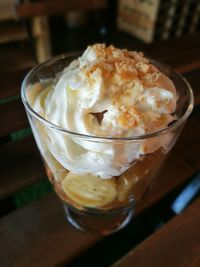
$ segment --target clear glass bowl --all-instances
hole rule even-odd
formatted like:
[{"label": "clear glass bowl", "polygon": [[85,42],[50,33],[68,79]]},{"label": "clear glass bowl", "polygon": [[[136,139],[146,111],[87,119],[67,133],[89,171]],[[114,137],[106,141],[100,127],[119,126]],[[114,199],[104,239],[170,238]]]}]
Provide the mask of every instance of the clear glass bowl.
[{"label": "clear glass bowl", "polygon": [[[193,108],[193,94],[189,85],[182,76],[178,74],[170,68],[158,62],[152,61],[158,68],[172,80],[177,90],[178,99],[175,114],[176,119],[164,129],[154,133],[137,136],[130,138],[117,138],[90,136],[70,131],[62,128],[46,120],[33,110],[27,98],[30,93],[38,87],[42,90],[55,85],[63,70],[70,62],[78,57],[77,55],[72,56],[62,55],[37,66],[28,73],[23,82],[21,91],[21,95],[37,145],[41,154],[48,177],[60,199],[62,200],[68,221],[77,228],[81,230],[87,230],[102,234],[108,234],[116,231],[124,227],[131,219],[134,213],[134,208],[145,194],[154,180],[155,180],[163,164],[174,145],[185,123]],[[152,153],[146,154],[135,160],[134,153],[142,147],[148,146],[152,144],[156,145],[157,149]],[[98,174],[106,174],[114,173],[112,179],[103,179],[99,178]]]}]

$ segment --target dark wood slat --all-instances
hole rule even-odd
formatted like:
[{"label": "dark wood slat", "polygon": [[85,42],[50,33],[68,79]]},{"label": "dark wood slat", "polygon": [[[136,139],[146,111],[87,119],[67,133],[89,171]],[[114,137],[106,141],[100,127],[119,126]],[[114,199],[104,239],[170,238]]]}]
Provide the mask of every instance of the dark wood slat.
[{"label": "dark wood slat", "polygon": [[47,177],[46,176],[38,150],[32,136],[19,141],[14,142],[4,145],[0,147],[0,159],[1,157],[0,166],[0,198],[6,197],[27,186],[29,186]]},{"label": "dark wood slat", "polygon": [[[174,51],[175,53],[186,52],[188,48],[192,49],[193,48],[197,48],[200,44],[200,34],[198,31],[197,33],[184,35],[179,37],[173,38],[171,38],[165,41],[157,41],[151,44],[150,49],[152,53],[154,51],[155,54],[161,53],[162,54],[168,55],[170,54],[169,51]],[[180,46],[182,50],[183,48],[183,51],[180,50]]]},{"label": "dark wood slat", "polygon": [[134,40],[132,41],[127,38],[127,46],[131,49],[135,47],[140,51],[140,50],[144,51],[146,55],[150,57],[158,60],[176,69],[178,72],[183,73],[190,72],[200,67],[200,34],[198,33],[194,35],[188,35],[177,38],[171,39],[164,41],[158,41],[153,43],[149,45],[143,44],[138,43],[134,44]]},{"label": "dark wood slat", "polygon": [[1,22],[0,27],[0,44],[7,43],[7,42],[20,41],[27,39],[28,39],[28,33],[26,29],[21,23],[13,22],[8,21],[10,22],[5,21],[7,22]]},{"label": "dark wood slat", "polygon": [[14,131],[17,131],[24,128],[28,127],[28,123],[25,111],[23,106],[21,100],[17,99],[0,105],[0,118],[1,124],[0,133],[0,137],[4,136]]},{"label": "dark wood slat", "polygon": [[70,1],[60,0],[55,1],[42,1],[33,3],[17,4],[15,8],[17,17],[22,19],[26,18],[30,18],[36,16],[40,16],[47,15],[45,16],[56,14],[61,14],[72,11],[83,11],[97,9],[105,8],[107,5],[107,1],[105,0],[86,0],[82,1],[76,0]]},{"label": "dark wood slat", "polygon": [[200,47],[197,47],[192,49],[196,51],[192,51],[189,49],[184,53],[176,53],[178,54],[173,53],[167,56],[168,57],[164,56],[161,57],[158,59],[164,63],[165,63],[174,68],[179,72],[182,73],[186,73],[194,70],[200,68]]},{"label": "dark wood slat", "polygon": [[185,266],[190,267],[196,267],[200,266],[200,211],[199,213],[200,206],[200,198],[198,201],[190,206],[184,213],[174,218],[161,229],[151,236],[137,247],[134,249],[127,255],[111,267],[127,267],[134,266],[147,267],[151,266],[156,267],[181,267]]},{"label": "dark wood slat", "polygon": [[[199,154],[200,148],[200,123],[199,125],[200,119],[200,113],[196,111],[190,116],[190,117],[186,123],[186,124],[180,137],[179,138],[177,143],[175,149],[178,154],[185,159],[185,161],[196,169],[200,169],[200,152]],[[200,70],[185,75],[186,78],[190,84],[193,90],[194,94],[194,105],[196,106],[200,105],[200,90],[199,86],[200,82]]]},{"label": "dark wood slat", "polygon": [[[40,267],[41,266],[58,266],[66,264],[72,260],[101,239],[100,237],[93,236],[89,237],[79,232],[77,232],[69,226],[64,217],[61,205],[53,193],[51,193],[46,197],[40,199],[24,208],[18,210],[0,220],[0,247],[7,248],[4,250],[0,250],[0,266],[11,266],[15,263],[16,267],[22,267],[27,265]],[[172,155],[169,160],[156,184],[149,193],[148,198],[140,204],[140,206],[137,211],[137,215],[156,202],[170,191],[171,191],[186,180],[193,174],[194,170],[189,166],[179,157]],[[175,181],[170,184],[169,181]]]},{"label": "dark wood slat", "polygon": [[192,35],[187,35],[175,38],[172,38],[165,41],[157,41],[148,46],[149,45],[144,46],[147,53],[152,55],[156,58],[160,58],[160,59],[164,58],[168,59],[169,58],[174,58],[174,62],[176,62],[176,56],[181,55],[184,61],[184,55],[188,53],[192,54],[195,50],[195,52],[199,51],[200,41],[200,33],[196,33]]},{"label": "dark wood slat", "polygon": [[184,76],[190,84],[194,93],[194,104],[195,106],[200,105],[200,69],[197,70],[191,73],[185,74]]},{"label": "dark wood slat", "polygon": [[136,212],[139,213],[156,203],[169,193],[180,186],[190,178],[191,178],[194,173],[195,173],[196,169],[190,166],[179,156],[173,151],[169,156],[169,158],[163,168],[155,183],[153,184],[148,193],[140,203],[137,208]]},{"label": "dark wood slat", "polygon": [[[15,96],[19,96],[22,82],[26,74],[28,73],[29,69],[30,68],[24,68],[26,69],[21,69],[16,71],[0,73],[0,99],[4,99],[8,97]],[[12,76],[12,80],[11,78]]]},{"label": "dark wood slat", "polygon": [[200,169],[200,115],[199,113],[195,113],[187,122],[179,139],[177,143],[175,148],[176,152],[180,155],[192,166],[196,169]]},{"label": "dark wood slat", "polygon": [[[33,48],[32,50],[30,46],[31,45],[25,44],[19,47],[18,47],[10,45],[11,46],[2,47],[0,50],[0,73],[4,74],[2,73],[13,71],[17,71],[26,68],[32,68],[36,63],[36,61]],[[11,80],[11,75],[10,78]]]},{"label": "dark wood slat", "polygon": [[189,49],[191,49],[199,47],[200,43],[200,33],[198,32],[195,33],[190,35],[186,35],[174,38],[171,38],[167,40],[156,41],[151,44],[146,44],[143,42],[139,41],[133,37],[130,38],[130,34],[125,33],[121,31],[113,31],[112,33],[111,31],[109,38],[110,42],[114,42],[114,44],[120,47],[131,49],[134,47],[138,50],[145,50],[146,53],[149,54],[153,55],[155,57],[160,57],[160,55],[166,55],[166,57],[172,52],[175,54],[180,52],[182,48],[185,53]]},{"label": "dark wood slat", "polygon": [[190,72],[198,68],[200,68],[200,44],[199,39],[195,39],[197,43],[190,43],[190,36],[187,36],[187,38],[182,38],[173,40],[168,40],[164,42],[159,42],[157,45],[156,43],[146,47],[144,49],[149,56],[162,62],[174,68],[179,72],[181,73],[185,73]]},{"label": "dark wood slat", "polygon": [[52,193],[38,201],[35,202],[24,208],[12,213],[0,220],[0,247],[5,249],[0,249],[0,266],[31,267],[35,266],[39,267],[60,266],[65,264],[86,250],[96,242],[100,238],[93,235],[89,235],[75,230],[66,222],[61,203],[53,193]]},{"label": "dark wood slat", "polygon": [[194,69],[199,68],[200,62],[200,33],[196,33],[192,35],[187,35],[180,37],[174,38],[164,41],[157,41],[151,44],[145,44],[133,38],[130,38],[130,35],[124,33],[120,32],[114,32],[112,37],[110,38],[112,43],[113,43],[117,46],[124,48],[127,48],[131,50],[135,49],[139,51],[143,51],[148,57],[156,59],[161,61],[175,68],[180,72],[184,73],[193,71]]}]

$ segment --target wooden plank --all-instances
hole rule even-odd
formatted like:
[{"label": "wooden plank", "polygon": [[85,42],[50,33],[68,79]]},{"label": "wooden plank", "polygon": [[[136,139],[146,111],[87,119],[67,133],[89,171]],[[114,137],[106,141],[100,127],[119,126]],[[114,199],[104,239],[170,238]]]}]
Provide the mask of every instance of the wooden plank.
[{"label": "wooden plank", "polygon": [[194,104],[195,106],[200,105],[200,69],[199,69],[195,71],[190,73],[186,73],[184,76],[187,80],[191,86],[192,89],[194,93]]},{"label": "wooden plank", "polygon": [[85,11],[89,10],[105,8],[107,5],[107,1],[105,0],[86,0],[82,1],[76,0],[70,1],[60,0],[55,1],[43,1],[32,3],[28,3],[20,4],[16,5],[15,9],[16,11],[17,17],[22,19],[26,18],[30,18],[36,16],[40,16],[47,15],[47,16],[55,14],[63,14],[67,12],[74,11]]},{"label": "wooden plank", "polygon": [[186,162],[192,166],[196,169],[200,169],[200,115],[197,111],[197,113],[194,113],[192,117],[188,120],[178,141],[175,148],[176,152],[184,158]]},{"label": "wooden plank", "polygon": [[28,73],[29,69],[30,68],[25,68],[15,71],[11,71],[2,73],[1,71],[0,76],[0,99],[3,99],[14,96],[20,96],[20,91],[22,82],[26,74]]},{"label": "wooden plank", "polygon": [[184,53],[192,53],[193,49],[198,49],[200,45],[200,33],[194,33],[196,34],[189,35],[185,35],[180,37],[174,38],[169,39],[165,41],[157,41],[149,45],[145,45],[145,49],[147,53],[151,53],[155,57],[163,57],[167,58],[173,56],[177,56],[175,55],[180,54],[184,55]]},{"label": "wooden plank", "polygon": [[116,45],[120,47],[127,48],[133,50],[135,49],[139,51],[144,51],[145,55],[149,57],[160,61],[164,63],[169,65],[174,68],[178,71],[182,73],[190,72],[200,67],[200,33],[196,33],[192,35],[186,35],[181,37],[175,38],[170,39],[165,41],[157,41],[151,44],[145,44],[140,42],[136,39],[132,38],[128,35],[120,32],[116,32],[113,37],[113,41],[112,42]]},{"label": "wooden plank", "polygon": [[[97,242],[101,240],[100,236],[89,236],[76,231],[69,226],[64,217],[62,210],[62,205],[55,196],[54,193],[50,193],[49,195],[31,204],[24,208],[18,210],[0,220],[0,247],[7,248],[0,251],[0,266],[11,266],[15,263],[16,267],[21,266],[19,267],[28,266],[41,266],[58,266],[66,264],[82,253],[84,251]],[[170,191],[171,191],[190,177],[194,170],[174,154],[168,162],[162,173],[162,177],[157,179],[158,184],[153,187],[145,201],[145,205],[140,203],[140,207],[137,211],[137,215],[156,202]],[[24,218],[29,218],[28,223]]]},{"label": "wooden plank", "polygon": [[190,36],[187,36],[187,38],[183,39],[184,38],[176,39],[175,38],[176,42],[167,41],[163,42],[160,42],[154,46],[154,44],[150,45],[149,47],[145,47],[144,51],[151,57],[160,61],[176,69],[177,72],[184,73],[190,72],[196,69],[200,68],[200,44],[199,40],[195,38],[196,42],[195,44],[195,42],[191,44],[190,41]]},{"label": "wooden plank", "polygon": [[189,179],[195,173],[196,169],[193,168],[188,164],[179,156],[173,151],[169,156],[169,158],[161,171],[160,175],[158,177],[155,182],[149,190],[149,191],[146,195],[141,201],[137,208],[136,209],[136,213],[139,213],[143,211],[154,204],[158,202],[165,196],[172,191],[177,188]]},{"label": "wooden plank", "polygon": [[0,133],[0,137],[7,135],[12,132],[20,130],[29,126],[26,114],[22,103],[21,100],[17,99],[0,105],[0,118],[1,124]]},{"label": "wooden plank", "polygon": [[0,159],[1,157],[0,166],[0,198],[4,198],[22,189],[46,178],[46,176],[42,162],[42,161],[39,155],[39,152],[33,139],[33,137],[28,137],[30,138],[25,138],[21,140],[4,145],[0,147]]},{"label": "wooden plank", "polygon": [[186,73],[192,71],[196,69],[200,69],[200,47],[196,48],[193,49],[196,51],[188,51],[183,54],[184,53],[178,53],[175,55],[170,55],[167,57],[161,57],[160,60],[164,63],[165,63],[174,68],[179,72],[182,73]]},{"label": "wooden plank", "polygon": [[19,47],[14,46],[10,45],[11,46],[2,47],[2,49],[0,49],[0,73],[4,74],[2,73],[13,71],[22,69],[29,68],[33,67],[36,63],[35,57],[34,56],[34,52],[31,48],[31,47],[26,45],[22,45]]},{"label": "wooden plank", "polygon": [[195,267],[200,266],[200,211],[199,213],[200,205],[200,199],[190,206],[183,214],[177,216],[168,223],[162,228],[155,233],[137,247],[130,252],[123,258],[111,267],[127,267],[134,266],[147,267],[151,266],[156,267],[181,267],[185,266],[190,267]]},{"label": "wooden plank", "polygon": [[129,35],[125,35],[119,32],[114,38],[118,40],[113,42],[123,48],[125,43],[127,45],[124,47],[132,50],[135,49],[139,51],[144,51],[145,55],[149,57],[160,61],[174,68],[178,71],[182,73],[190,72],[200,67],[200,32],[193,35],[188,35],[176,38],[174,38],[164,41],[157,41],[151,44],[145,44],[138,41],[133,38],[131,39]]},{"label": "wooden plank", "polygon": [[7,43],[7,42],[20,41],[27,39],[28,39],[28,34],[27,30],[22,23],[18,23],[11,21],[13,22],[1,22],[0,27],[0,44]]},{"label": "wooden plank", "polygon": [[35,266],[39,267],[60,266],[65,264],[82,253],[99,240],[99,237],[80,232],[72,228],[67,222],[63,212],[62,205],[55,195],[52,193],[47,196],[27,206],[8,215],[0,220],[0,247],[5,249],[0,249],[0,266],[31,267]]}]

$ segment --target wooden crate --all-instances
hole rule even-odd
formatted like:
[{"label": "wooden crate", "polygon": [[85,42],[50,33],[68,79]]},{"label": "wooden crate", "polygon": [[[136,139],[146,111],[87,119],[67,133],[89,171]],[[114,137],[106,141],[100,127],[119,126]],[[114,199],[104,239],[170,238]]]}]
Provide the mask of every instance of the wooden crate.
[{"label": "wooden crate", "polygon": [[200,2],[196,0],[172,0],[168,1],[158,0],[120,0],[118,8],[118,16],[117,20],[119,29],[129,33],[137,37],[145,42],[150,43],[155,40],[159,40],[168,39],[175,36],[180,36],[186,34],[190,34],[195,32],[199,30],[198,23],[200,19]]}]

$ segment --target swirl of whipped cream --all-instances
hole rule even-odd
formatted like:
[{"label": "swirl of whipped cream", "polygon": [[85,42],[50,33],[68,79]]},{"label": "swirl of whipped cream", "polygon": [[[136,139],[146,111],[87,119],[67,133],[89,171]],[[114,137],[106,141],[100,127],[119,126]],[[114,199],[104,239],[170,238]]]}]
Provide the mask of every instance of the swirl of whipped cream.
[{"label": "swirl of whipped cream", "polygon": [[[43,90],[38,89],[29,94],[29,101],[33,109],[47,120],[65,129],[79,133],[95,136],[104,137],[132,137],[157,131],[164,128],[174,119],[172,115],[176,108],[176,90],[171,80],[163,74],[144,57],[142,53],[134,52],[118,49],[112,46],[107,47],[103,44],[97,44],[88,47],[81,57],[74,61],[67,67],[63,71],[55,86],[51,86]],[[54,130],[48,129],[45,136],[46,147],[61,165],[73,173],[91,173],[97,175],[102,178],[110,178],[114,176],[118,176],[127,170],[133,161],[137,159],[142,155],[153,152],[160,147],[166,148],[172,137],[169,134],[161,137],[156,137],[147,141],[139,141],[132,143],[124,143],[100,142],[82,138],[69,136]]]}]

